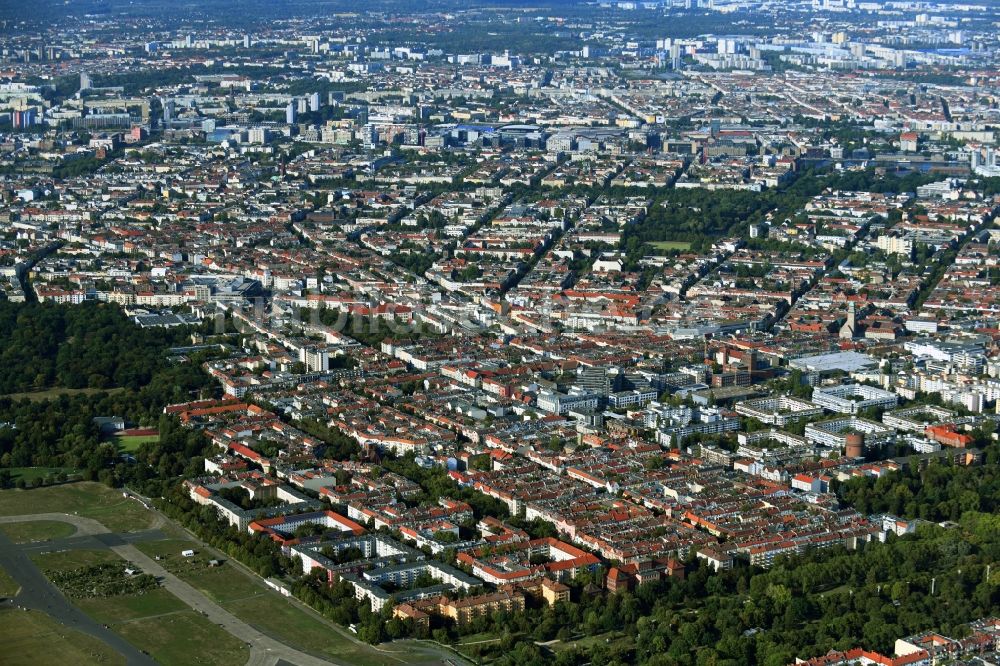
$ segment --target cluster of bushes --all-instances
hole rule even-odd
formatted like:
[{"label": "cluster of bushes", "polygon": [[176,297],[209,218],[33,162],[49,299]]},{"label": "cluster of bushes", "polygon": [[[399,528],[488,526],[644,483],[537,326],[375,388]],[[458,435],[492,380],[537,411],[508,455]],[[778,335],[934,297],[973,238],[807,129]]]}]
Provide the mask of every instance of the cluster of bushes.
[{"label": "cluster of bushes", "polygon": [[63,591],[66,596],[74,598],[104,598],[117,596],[143,594],[158,587],[159,583],[153,575],[142,573],[125,573],[131,567],[125,563],[107,563],[87,566],[67,571],[58,570],[46,571],[46,576]]}]

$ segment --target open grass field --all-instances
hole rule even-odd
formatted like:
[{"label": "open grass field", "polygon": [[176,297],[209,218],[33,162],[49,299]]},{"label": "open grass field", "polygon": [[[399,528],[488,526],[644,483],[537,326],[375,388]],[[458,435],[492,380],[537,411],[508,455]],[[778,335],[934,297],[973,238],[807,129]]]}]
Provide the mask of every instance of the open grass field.
[{"label": "open grass field", "polygon": [[151,435],[147,436],[141,435],[130,435],[126,436],[114,436],[113,441],[120,451],[129,452],[134,452],[143,444],[148,442],[155,443],[159,443],[159,435]]},{"label": "open grass field", "polygon": [[477,633],[475,634],[465,635],[458,639],[456,646],[457,647],[474,644],[486,644],[496,642],[502,639],[495,634],[485,633]]},{"label": "open grass field", "polygon": [[660,241],[658,242],[648,242],[647,244],[658,250],[667,251],[674,250],[685,251],[690,249],[690,242],[670,241]]},{"label": "open grass field", "polygon": [[187,572],[171,570],[175,575],[204,593],[210,598],[221,604],[241,599],[268,594],[269,590],[263,583],[250,578],[241,572],[230,562],[225,562],[220,567],[210,568],[205,565],[193,564]]},{"label": "open grass field", "polygon": [[400,663],[401,659],[393,659],[366,645],[359,645],[332,629],[325,623],[272,593],[222,604],[228,611],[264,632],[271,633],[280,640],[310,652],[337,658],[341,661],[362,666],[374,666],[384,664]]},{"label": "open grass field", "polygon": [[14,401],[25,399],[33,401],[44,401],[54,399],[64,394],[71,396],[78,395],[91,395],[103,392],[111,394],[122,391],[122,388],[103,389],[85,388],[78,388],[76,389],[56,387],[48,389],[37,391],[7,394],[0,397],[4,398],[8,398]]},{"label": "open grass field", "polygon": [[[181,560],[203,559],[207,562],[211,557],[201,552],[201,547],[190,539],[186,538],[181,534],[172,530],[166,529],[165,532],[172,537],[154,541],[146,541],[135,544],[137,548],[150,557],[159,557],[163,558],[159,563],[165,568],[173,572],[176,564]],[[183,558],[181,552],[188,549],[195,550],[197,555],[193,558]]]},{"label": "open grass field", "polygon": [[496,643],[500,641],[500,637],[486,633],[478,633],[461,637],[453,647],[458,652],[474,663],[481,664],[488,664],[495,660],[489,656],[484,656],[479,650],[488,650],[496,647]]},{"label": "open grass field", "polygon": [[73,599],[73,603],[91,617],[105,624],[114,624],[189,610],[188,606],[164,588],[157,588],[143,594],[122,595],[110,597]]},{"label": "open grass field", "polygon": [[[198,544],[186,539],[168,539],[137,544],[138,548],[151,557],[160,556],[160,565],[220,604],[257,595],[266,594],[269,589],[259,579],[249,576],[229,561],[223,559],[221,565],[216,567],[209,566],[209,561],[215,558],[215,554],[203,552]],[[183,557],[180,553],[187,549],[192,549],[196,551],[195,557]]]},{"label": "open grass field", "polygon": [[0,531],[13,541],[20,544],[39,541],[43,541],[66,538],[75,534],[76,528],[71,524],[55,521],[32,521],[28,522],[13,523],[0,525]]},{"label": "open grass field", "polygon": [[14,596],[18,592],[19,588],[18,584],[10,576],[4,569],[0,568],[0,598],[9,598]]},{"label": "open grass field", "polygon": [[6,609],[0,611],[0,624],[3,628],[4,644],[2,662],[7,666],[34,666],[45,663],[83,665],[95,664],[110,665],[125,664],[124,658],[93,637],[65,628],[41,612]]},{"label": "open grass field", "polygon": [[213,666],[243,666],[249,658],[249,647],[229,634],[223,629],[211,623],[193,610],[184,610],[170,615],[146,618],[111,624],[110,628],[134,645],[148,652],[153,659],[163,666],[188,666],[194,664]]},{"label": "open grass field", "polygon": [[54,477],[61,472],[69,476],[79,472],[73,468],[53,467],[23,467],[19,468],[10,468],[12,478],[15,482],[19,479],[23,479],[27,484],[37,479],[41,479],[47,476]]},{"label": "open grass field", "polygon": [[75,514],[97,520],[114,532],[136,531],[150,528],[153,523],[153,514],[136,501],[122,496],[121,492],[93,482],[81,482],[26,490],[10,490],[0,491],[0,516],[37,514],[51,512]]},{"label": "open grass field", "polygon": [[109,550],[74,549],[54,552],[32,553],[30,557],[41,571],[52,570],[70,570],[100,564],[113,564],[121,561],[117,554]]},{"label": "open grass field", "polygon": [[[172,564],[177,564],[173,560],[182,560],[203,559],[207,562],[215,556],[202,552],[201,546],[193,541],[181,529],[173,529],[173,525],[168,525],[162,530],[169,538],[152,541],[141,541],[134,546],[152,558],[159,557],[163,558],[160,563],[166,569],[173,571]],[[181,552],[186,550],[192,550],[196,553],[193,558],[184,557]]]},{"label": "open grass field", "polygon": [[592,636],[585,636],[569,641],[557,641],[548,646],[555,652],[565,651],[573,647],[588,648],[594,645],[601,643],[623,650],[634,649],[634,643],[631,638],[619,631],[614,631]]}]

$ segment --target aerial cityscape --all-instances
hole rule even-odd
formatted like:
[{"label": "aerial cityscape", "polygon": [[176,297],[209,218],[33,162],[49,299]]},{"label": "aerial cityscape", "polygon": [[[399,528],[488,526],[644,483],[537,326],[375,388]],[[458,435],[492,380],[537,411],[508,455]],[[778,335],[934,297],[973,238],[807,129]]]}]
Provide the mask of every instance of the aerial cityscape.
[{"label": "aerial cityscape", "polygon": [[911,666],[1000,664],[1000,7],[997,0],[468,0],[202,0],[39,0],[0,6],[0,629],[0,663],[254,666],[399,665]]}]

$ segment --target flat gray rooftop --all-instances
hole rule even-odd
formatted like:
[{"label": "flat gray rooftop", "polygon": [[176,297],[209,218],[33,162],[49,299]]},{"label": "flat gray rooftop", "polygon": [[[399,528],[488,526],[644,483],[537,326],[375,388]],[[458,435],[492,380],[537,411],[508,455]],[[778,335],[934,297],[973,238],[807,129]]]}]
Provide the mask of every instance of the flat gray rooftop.
[{"label": "flat gray rooftop", "polygon": [[852,351],[846,351],[795,358],[789,361],[789,368],[810,372],[828,372],[838,370],[849,372],[865,369],[875,365],[876,361],[867,355]]}]

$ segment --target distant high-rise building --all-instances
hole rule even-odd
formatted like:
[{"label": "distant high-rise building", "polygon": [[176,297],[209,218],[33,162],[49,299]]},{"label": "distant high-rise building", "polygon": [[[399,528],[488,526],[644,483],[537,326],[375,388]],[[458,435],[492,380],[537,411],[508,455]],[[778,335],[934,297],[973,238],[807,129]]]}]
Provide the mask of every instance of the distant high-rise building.
[{"label": "distant high-rise building", "polygon": [[80,72],[80,91],[89,90],[92,86],[92,81],[90,75],[85,72]]},{"label": "distant high-rise building", "polygon": [[290,125],[296,123],[297,113],[297,108],[294,100],[290,101],[286,108],[286,123]]},{"label": "distant high-rise building", "polygon": [[737,42],[733,39],[719,39],[717,45],[717,52],[724,55],[731,54],[735,54],[737,51]]},{"label": "distant high-rise building", "polygon": [[363,129],[362,140],[366,148],[372,149],[378,144],[379,140],[377,129],[374,124],[369,123],[364,125]]},{"label": "distant high-rise building", "polygon": [[306,113],[309,109],[309,103],[307,98],[300,98],[295,101],[297,108],[298,113]]},{"label": "distant high-rise building", "polygon": [[329,371],[329,353],[327,349],[323,348],[308,348],[304,347],[300,349],[299,359],[305,366],[306,372],[325,372]]},{"label": "distant high-rise building", "polygon": [[185,47],[187,48],[191,48],[193,44],[193,39],[191,34],[189,34],[185,36]]},{"label": "distant high-rise building", "polygon": [[587,367],[578,377],[577,385],[587,392],[605,396],[609,394],[611,390],[611,379],[607,368],[603,367]]},{"label": "distant high-rise building", "polygon": [[310,95],[309,100],[309,110],[312,112],[316,112],[320,110],[320,96],[318,92],[315,92]]},{"label": "distant high-rise building", "polygon": [[28,109],[24,110],[17,110],[12,112],[12,126],[16,129],[26,129],[32,126],[36,123],[37,111],[34,109]]},{"label": "distant high-rise building", "polygon": [[991,147],[987,147],[985,153],[985,165],[989,167],[996,167],[997,165],[996,154],[995,150]]},{"label": "distant high-rise building", "polygon": [[243,47],[246,48],[250,48],[251,44],[251,38],[249,34],[245,34],[243,38]]},{"label": "distant high-rise building", "polygon": [[166,99],[162,101],[163,111],[163,122],[168,123],[172,121],[174,117],[175,109],[175,101],[171,99]]},{"label": "distant high-rise building", "polygon": [[248,142],[254,144],[266,144],[269,140],[269,133],[267,129],[262,127],[251,128],[248,133]]}]

